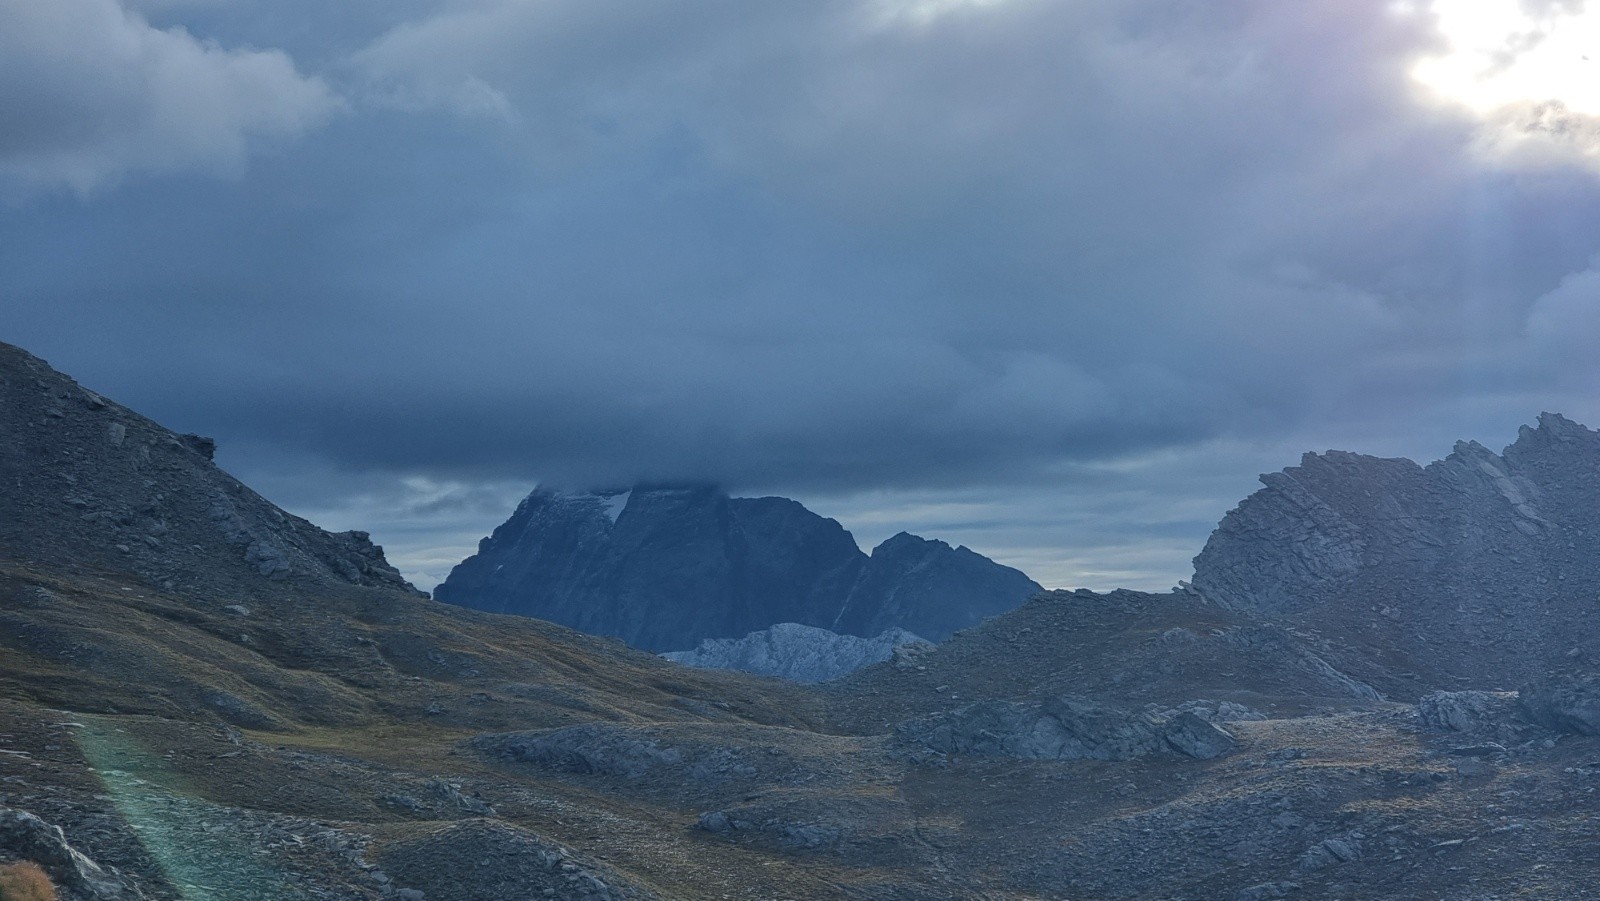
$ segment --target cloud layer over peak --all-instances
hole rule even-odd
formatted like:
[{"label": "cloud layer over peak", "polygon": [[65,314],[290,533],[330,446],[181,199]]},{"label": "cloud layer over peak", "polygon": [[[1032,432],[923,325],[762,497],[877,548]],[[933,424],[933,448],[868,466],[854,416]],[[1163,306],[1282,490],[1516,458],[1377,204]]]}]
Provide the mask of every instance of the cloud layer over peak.
[{"label": "cloud layer over peak", "polygon": [[[1538,102],[1482,114],[1417,82],[1417,62],[1451,51],[1437,15],[1384,0],[1312,2],[745,0],[479,0],[141,4],[146,20],[108,0],[0,1],[0,105],[26,126],[1,139],[0,172],[33,184],[121,185],[82,199],[31,196],[0,216],[10,336],[94,385],[178,426],[219,435],[238,467],[271,479],[286,501],[359,527],[363,510],[420,511],[409,485],[451,485],[479,501],[536,480],[609,486],[639,478],[717,480],[736,490],[793,493],[879,523],[875,510],[921,516],[941,493],[985,514],[937,534],[999,557],[1038,561],[1052,542],[1068,565],[1029,572],[1053,585],[1148,565],[1152,581],[1181,579],[1206,530],[1260,472],[1329,446],[1431,457],[1462,436],[1493,442],[1542,408],[1594,422],[1600,363],[1587,351],[1600,249],[1600,180],[1581,114],[1529,119]],[[221,166],[239,175],[225,182],[182,175]],[[1105,535],[1120,536],[1098,568],[1091,560]],[[1009,525],[995,519],[1000,498],[1018,509]]]}]

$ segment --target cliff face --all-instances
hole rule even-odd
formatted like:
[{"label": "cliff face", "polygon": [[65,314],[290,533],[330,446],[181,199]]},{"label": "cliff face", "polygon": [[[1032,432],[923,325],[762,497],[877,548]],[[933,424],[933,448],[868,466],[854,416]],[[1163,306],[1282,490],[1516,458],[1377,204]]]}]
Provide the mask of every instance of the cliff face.
[{"label": "cliff face", "polygon": [[1600,435],[1559,415],[1545,413],[1500,455],[1475,442],[1460,442],[1447,458],[1424,467],[1411,462],[1340,452],[1306,455],[1299,466],[1261,477],[1265,486],[1227,514],[1195,561],[1194,591],[1226,609],[1332,628],[1364,628],[1387,647],[1427,664],[1462,673],[1477,666],[1501,671],[1509,681],[1533,674],[1555,654],[1565,657],[1596,653],[1595,613],[1600,610]]},{"label": "cliff face", "polygon": [[735,638],[786,621],[867,637],[898,626],[936,639],[1016,606],[1040,588],[1024,575],[964,549],[900,534],[867,556],[840,525],[784,498],[732,498],[710,486],[639,486],[627,491],[572,493],[538,489],[435,590],[438,599],[478,609],[538,617],[654,650],[682,650],[708,638]]},{"label": "cliff face", "polygon": [[902,532],[876,547],[842,607],[833,629],[853,635],[870,636],[899,626],[941,641],[954,631],[974,626],[987,618],[1010,610],[1042,589],[1019,570],[1003,567],[963,546],[954,548],[942,541],[928,540]]},{"label": "cliff face", "polygon": [[20,348],[0,343],[0,547],[24,564],[133,571],[153,587],[188,592],[271,592],[271,583],[290,581],[411,589],[364,532],[329,533],[298,517],[287,514],[218,468],[212,461],[214,442],[199,436],[178,434],[85,388]]}]

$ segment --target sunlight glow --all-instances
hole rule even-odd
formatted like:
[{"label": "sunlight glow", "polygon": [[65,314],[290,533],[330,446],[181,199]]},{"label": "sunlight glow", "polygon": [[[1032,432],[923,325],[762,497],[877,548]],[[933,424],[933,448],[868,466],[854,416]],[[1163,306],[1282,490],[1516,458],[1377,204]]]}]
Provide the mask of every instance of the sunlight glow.
[{"label": "sunlight glow", "polygon": [[908,24],[919,26],[926,26],[953,13],[971,9],[997,6],[1007,0],[880,0],[875,9],[874,21],[881,26]]},{"label": "sunlight glow", "polygon": [[1570,113],[1600,117],[1600,11],[1590,11],[1585,4],[1549,4],[1549,11],[1533,15],[1519,0],[1435,0],[1425,9],[1418,4],[1396,5],[1397,12],[1431,12],[1451,49],[1447,53],[1421,60],[1411,73],[1422,84],[1449,100],[1466,105],[1483,116],[1514,105],[1558,104]]}]

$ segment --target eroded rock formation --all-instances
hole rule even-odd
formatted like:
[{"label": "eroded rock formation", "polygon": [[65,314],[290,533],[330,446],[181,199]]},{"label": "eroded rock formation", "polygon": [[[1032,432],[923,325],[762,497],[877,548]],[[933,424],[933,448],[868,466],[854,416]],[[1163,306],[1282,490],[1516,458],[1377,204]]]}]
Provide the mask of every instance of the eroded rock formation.
[{"label": "eroded rock formation", "polygon": [[1262,476],[1263,487],[1227,514],[1195,561],[1194,591],[1216,606],[1275,621],[1298,623],[1381,647],[1442,675],[1508,687],[1539,674],[1557,660],[1600,658],[1600,473],[1600,434],[1556,414],[1545,413],[1500,455],[1475,442],[1460,442],[1448,457],[1424,467],[1404,459],[1386,459],[1338,451],[1305,455],[1300,465]]}]

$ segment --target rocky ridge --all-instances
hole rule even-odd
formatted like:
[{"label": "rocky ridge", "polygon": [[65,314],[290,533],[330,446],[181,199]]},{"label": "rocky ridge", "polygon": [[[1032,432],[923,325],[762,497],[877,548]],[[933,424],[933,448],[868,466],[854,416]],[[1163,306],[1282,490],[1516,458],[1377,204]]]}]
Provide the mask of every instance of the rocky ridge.
[{"label": "rocky ridge", "polygon": [[439,600],[487,611],[537,617],[655,651],[678,651],[710,638],[737,638],[786,621],[866,638],[899,627],[934,641],[1020,604],[1041,588],[1019,571],[1002,566],[967,549],[900,533],[865,555],[841,525],[785,498],[733,498],[713,486],[640,486],[625,491],[575,492],[538,489],[434,590]]},{"label": "rocky ridge", "polygon": [[82,386],[21,349],[0,342],[0,485],[5,489],[5,516],[0,518],[0,551],[65,569],[94,567],[133,571],[153,588],[260,593],[262,575],[271,581],[411,589],[365,532],[329,533],[276,507],[214,465],[215,442],[199,436],[175,433]]},{"label": "rocky ridge", "polygon": [[1404,459],[1385,459],[1340,451],[1305,455],[1299,466],[1262,476],[1263,487],[1227,514],[1196,559],[1192,590],[1211,604],[1274,622],[1338,636],[1390,660],[1390,670],[1414,672],[1442,685],[1454,680],[1509,687],[1576,659],[1600,663],[1600,621],[1593,616],[1600,580],[1600,434],[1556,414],[1545,413],[1500,455],[1475,442],[1458,442],[1450,456],[1424,467]]},{"label": "rocky ridge", "polygon": [[[1081,590],[1045,592],[1016,610],[959,633],[935,648],[900,654],[886,664],[868,667],[823,686],[835,699],[832,709],[844,729],[890,728],[900,718],[927,715],[979,699],[1029,699],[1071,697],[1108,706],[1168,709],[1202,697],[1280,716],[1297,716],[1321,710],[1381,702],[1385,694],[1330,661],[1365,663],[1372,678],[1385,672],[1345,647],[1303,631],[1259,622],[1246,615],[1220,609],[1184,591],[1156,594],[1120,590],[1102,594]],[[894,716],[886,716],[885,699],[893,699]]]}]

